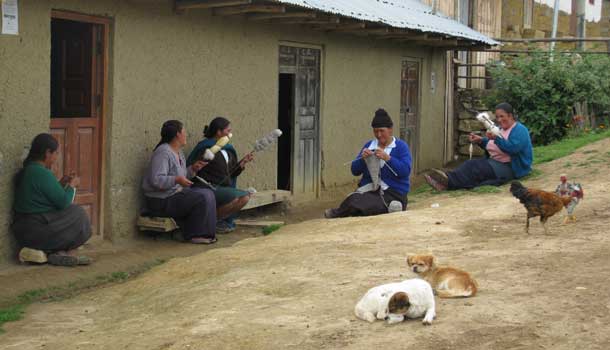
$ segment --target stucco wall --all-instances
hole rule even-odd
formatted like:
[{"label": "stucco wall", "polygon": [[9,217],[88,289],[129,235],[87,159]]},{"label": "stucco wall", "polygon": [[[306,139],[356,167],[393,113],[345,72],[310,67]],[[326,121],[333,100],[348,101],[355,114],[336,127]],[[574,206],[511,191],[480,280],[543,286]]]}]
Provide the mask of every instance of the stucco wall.
[{"label": "stucco wall", "polygon": [[[0,36],[0,127],[4,132],[0,154],[0,262],[12,251],[8,223],[12,194],[10,180],[19,166],[25,148],[36,134],[48,131],[50,107],[50,9],[61,9],[114,18],[111,33],[106,159],[104,195],[104,236],[117,242],[135,235],[135,219],[139,202],[139,182],[152,148],[158,142],[160,124],[171,117],[184,121],[189,132],[189,147],[199,140],[203,126],[215,115],[226,115],[233,123],[235,147],[243,153],[256,138],[277,126],[278,45],[285,41],[317,45],[323,47],[321,113],[323,164],[322,180],[327,188],[351,182],[350,169],[342,164],[352,158],[365,140],[371,137],[370,122],[374,109],[385,107],[398,125],[399,117],[401,60],[408,56],[422,61],[420,149],[426,152],[419,166],[441,166],[444,104],[444,53],[416,47],[408,47],[341,34],[325,34],[293,27],[249,22],[239,18],[213,17],[208,11],[194,10],[181,15],[173,14],[171,1],[47,1],[21,0],[20,5],[20,36]],[[240,178],[240,187],[253,186],[260,190],[275,188],[276,151],[257,154],[257,160]],[[433,70],[436,76],[436,92],[430,94],[430,77]]]}]

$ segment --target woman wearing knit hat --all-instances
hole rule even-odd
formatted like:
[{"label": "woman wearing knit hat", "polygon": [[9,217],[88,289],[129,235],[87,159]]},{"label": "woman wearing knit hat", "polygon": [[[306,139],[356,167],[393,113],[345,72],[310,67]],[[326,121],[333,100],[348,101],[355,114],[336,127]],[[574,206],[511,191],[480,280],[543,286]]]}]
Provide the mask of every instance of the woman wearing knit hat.
[{"label": "woman wearing knit hat", "polygon": [[351,171],[354,176],[362,176],[357,190],[349,195],[337,208],[325,210],[325,218],[332,218],[354,216],[367,216],[405,210],[407,205],[407,195],[410,189],[411,155],[407,144],[403,141],[393,137],[393,121],[384,109],[377,109],[371,124],[375,138],[365,143],[365,144],[351,164]]}]

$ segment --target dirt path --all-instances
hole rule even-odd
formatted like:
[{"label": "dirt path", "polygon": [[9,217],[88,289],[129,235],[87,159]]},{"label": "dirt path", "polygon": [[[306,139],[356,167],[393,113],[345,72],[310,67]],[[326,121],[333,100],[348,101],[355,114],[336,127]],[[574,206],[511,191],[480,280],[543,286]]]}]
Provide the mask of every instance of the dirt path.
[{"label": "dirt path", "polygon": [[[7,332],[0,337],[0,349],[314,349],[369,349],[373,347],[427,349],[610,349],[610,291],[607,280],[610,272],[610,239],[607,232],[610,215],[610,143],[608,139],[582,149],[576,154],[540,167],[545,176],[525,182],[529,186],[553,190],[562,171],[583,184],[586,198],[576,210],[578,223],[562,226],[562,214],[548,221],[553,236],[544,236],[539,222],[533,223],[530,236],[523,234],[525,210],[503,187],[500,194],[439,195],[419,200],[406,212],[376,217],[333,220],[313,220],[285,227],[269,236],[244,239],[229,247],[210,250],[192,257],[174,259],[129,282],[91,292],[63,302],[32,305],[24,320],[5,325]],[[378,284],[412,277],[405,266],[406,253],[432,251],[440,260],[469,270],[479,281],[481,293],[472,299],[438,300],[437,319],[431,327],[424,327],[418,320],[390,326],[382,322],[371,324],[355,319],[352,312],[354,304],[368,288]],[[440,208],[431,208],[430,203],[440,203]]]}]

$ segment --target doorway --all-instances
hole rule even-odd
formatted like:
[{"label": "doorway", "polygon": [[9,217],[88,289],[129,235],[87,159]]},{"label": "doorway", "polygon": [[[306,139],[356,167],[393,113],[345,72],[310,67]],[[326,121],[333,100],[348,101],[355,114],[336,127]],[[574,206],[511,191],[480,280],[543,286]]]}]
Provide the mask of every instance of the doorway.
[{"label": "doorway", "polygon": [[306,47],[281,45],[279,49],[279,71],[280,75],[279,112],[284,114],[277,117],[283,119],[280,123],[290,123],[290,127],[286,127],[285,131],[290,130],[290,137],[285,137],[286,142],[290,142],[290,161],[287,163],[288,153],[282,152],[282,163],[278,163],[278,174],[282,170],[283,182],[287,179],[287,172],[290,172],[289,188],[293,194],[312,196],[317,196],[319,188],[320,134],[319,130],[320,120],[320,65],[321,49]]},{"label": "doorway", "polygon": [[413,170],[417,169],[420,119],[419,96],[419,91],[420,65],[418,61],[405,60],[402,62],[401,83],[400,121],[400,138],[408,144],[412,157]]},{"label": "doorway", "polygon": [[50,86],[51,104],[50,127],[51,133],[59,142],[61,155],[52,170],[56,177],[60,178],[65,174],[75,173],[81,179],[74,202],[84,208],[89,216],[94,234],[100,234],[100,200],[103,133],[102,129],[104,112],[106,63],[108,20],[83,15],[53,11],[51,21],[51,82]]},{"label": "doorway", "polygon": [[294,100],[295,74],[280,73],[279,78],[278,120],[278,128],[283,132],[282,136],[278,140],[278,155],[277,162],[278,166],[277,173],[277,189],[291,191],[291,167],[292,143],[292,132],[294,120]]}]

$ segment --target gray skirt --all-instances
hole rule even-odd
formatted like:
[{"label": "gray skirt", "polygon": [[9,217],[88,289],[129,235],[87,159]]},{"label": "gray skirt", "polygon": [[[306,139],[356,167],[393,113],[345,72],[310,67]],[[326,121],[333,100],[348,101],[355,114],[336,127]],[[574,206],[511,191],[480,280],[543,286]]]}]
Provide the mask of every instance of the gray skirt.
[{"label": "gray skirt", "polygon": [[91,237],[92,232],[89,219],[83,208],[73,204],[64,210],[45,213],[33,214],[28,214],[16,213],[14,222],[11,228],[17,240],[21,246],[48,252],[65,251],[75,249],[82,245]]}]

